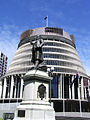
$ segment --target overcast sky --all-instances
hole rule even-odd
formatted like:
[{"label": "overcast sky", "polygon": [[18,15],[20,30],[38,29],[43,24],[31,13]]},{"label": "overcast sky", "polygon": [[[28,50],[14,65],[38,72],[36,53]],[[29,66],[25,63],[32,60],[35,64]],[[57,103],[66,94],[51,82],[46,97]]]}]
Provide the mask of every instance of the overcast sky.
[{"label": "overcast sky", "polygon": [[70,34],[74,34],[76,42],[76,48],[83,64],[86,71],[89,76],[90,74],[90,0],[0,0],[0,50],[7,55],[8,59],[8,64],[9,66],[15,53],[19,42],[20,34],[24,31],[31,28],[44,27],[45,27],[46,24],[45,23],[44,17],[48,15],[49,21],[49,26],[62,28],[67,32]]}]

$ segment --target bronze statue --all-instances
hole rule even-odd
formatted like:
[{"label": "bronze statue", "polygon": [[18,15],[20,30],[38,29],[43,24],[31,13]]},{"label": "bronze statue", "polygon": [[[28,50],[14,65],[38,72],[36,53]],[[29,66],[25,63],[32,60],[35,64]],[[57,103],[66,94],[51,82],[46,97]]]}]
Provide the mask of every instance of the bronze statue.
[{"label": "bronze statue", "polygon": [[39,64],[43,62],[43,56],[42,47],[44,44],[44,42],[42,38],[41,40],[39,36],[38,35],[36,40],[31,42],[32,48],[32,57],[31,62],[35,63],[34,64],[34,68],[37,69],[39,65]]}]

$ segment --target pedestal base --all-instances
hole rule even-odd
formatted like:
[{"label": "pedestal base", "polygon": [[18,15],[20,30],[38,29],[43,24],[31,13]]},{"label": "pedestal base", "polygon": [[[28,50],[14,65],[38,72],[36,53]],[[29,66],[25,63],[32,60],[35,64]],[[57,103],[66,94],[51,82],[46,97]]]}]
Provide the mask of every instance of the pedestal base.
[{"label": "pedestal base", "polygon": [[15,113],[15,117],[14,120],[55,120],[55,112],[52,106],[51,107],[49,102],[39,101],[23,101],[17,108]]}]

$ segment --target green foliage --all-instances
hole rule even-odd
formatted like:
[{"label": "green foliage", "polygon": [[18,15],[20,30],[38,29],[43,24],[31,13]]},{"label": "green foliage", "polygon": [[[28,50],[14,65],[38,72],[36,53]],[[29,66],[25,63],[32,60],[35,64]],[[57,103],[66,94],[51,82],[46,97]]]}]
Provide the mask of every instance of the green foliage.
[{"label": "green foliage", "polygon": [[3,118],[0,118],[0,120],[3,120]]}]

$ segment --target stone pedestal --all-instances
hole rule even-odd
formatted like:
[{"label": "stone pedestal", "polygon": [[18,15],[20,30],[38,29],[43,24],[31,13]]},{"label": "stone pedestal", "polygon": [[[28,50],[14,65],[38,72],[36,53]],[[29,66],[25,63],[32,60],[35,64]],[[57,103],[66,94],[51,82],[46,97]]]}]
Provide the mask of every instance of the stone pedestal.
[{"label": "stone pedestal", "polygon": [[30,70],[30,71],[26,73],[26,74],[23,78],[25,82],[25,86],[24,91],[23,101],[21,103],[17,108],[15,113],[15,117],[14,120],[22,120],[20,119],[25,120],[55,120],[55,112],[53,108],[48,101],[49,87],[49,82],[51,79],[46,72],[38,70]]}]

